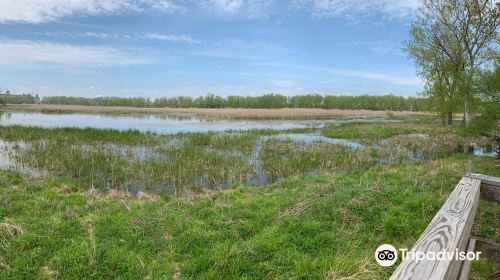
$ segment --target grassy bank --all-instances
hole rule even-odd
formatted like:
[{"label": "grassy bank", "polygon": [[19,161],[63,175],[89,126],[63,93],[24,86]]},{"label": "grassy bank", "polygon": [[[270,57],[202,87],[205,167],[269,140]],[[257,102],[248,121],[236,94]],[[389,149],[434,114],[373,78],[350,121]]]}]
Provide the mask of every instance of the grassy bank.
[{"label": "grassy bank", "polygon": [[[279,184],[256,188],[235,186],[231,189],[196,193],[186,192],[173,196],[140,195],[134,198],[113,191],[105,193],[85,191],[71,180],[50,179],[28,180],[8,172],[0,172],[0,278],[73,279],[91,278],[98,279],[120,278],[125,279],[156,278],[173,279],[270,279],[386,279],[395,268],[383,268],[377,265],[373,257],[374,248],[383,243],[390,243],[398,247],[411,247],[463,175],[467,160],[472,159],[475,171],[500,177],[500,173],[493,158],[451,157],[445,159],[380,167],[361,173],[290,178]],[[490,238],[498,238],[499,224],[499,209],[481,204],[473,233]],[[479,279],[492,272],[491,264],[480,262],[474,264],[473,279]]]}]

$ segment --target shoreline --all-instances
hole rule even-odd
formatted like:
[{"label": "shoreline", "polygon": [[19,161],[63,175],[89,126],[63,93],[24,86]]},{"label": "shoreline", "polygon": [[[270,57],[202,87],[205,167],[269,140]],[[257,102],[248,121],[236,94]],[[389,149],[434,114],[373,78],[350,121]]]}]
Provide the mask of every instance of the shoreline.
[{"label": "shoreline", "polygon": [[[206,108],[150,108],[130,107],[108,106],[63,105],[55,104],[9,104],[0,109],[11,111],[30,111],[52,113],[90,113],[133,114],[179,114],[202,115],[218,117],[241,118],[273,118],[308,117],[383,117],[387,116],[386,111],[381,111],[358,109],[331,109],[309,108],[293,108],[271,109],[216,108],[214,109]],[[432,115],[432,113],[428,112],[398,111],[390,111],[396,116],[423,115]]]}]

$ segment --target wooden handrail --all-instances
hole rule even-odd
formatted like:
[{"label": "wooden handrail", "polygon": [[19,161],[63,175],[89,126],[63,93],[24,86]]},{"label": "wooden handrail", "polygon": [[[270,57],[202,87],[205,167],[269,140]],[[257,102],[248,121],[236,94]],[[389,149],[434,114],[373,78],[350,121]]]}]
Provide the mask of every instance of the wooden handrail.
[{"label": "wooden handrail", "polygon": [[[470,234],[475,216],[480,194],[480,190],[481,180],[465,176],[460,181],[446,202],[435,216],[421,236],[412,248],[412,252],[421,252],[425,253],[432,252],[437,253],[444,250],[445,252],[454,253],[457,251],[465,251],[470,239]],[[422,260],[418,261],[414,258],[405,258],[392,275],[390,279],[456,279],[459,275],[463,261],[453,259],[438,260]]]},{"label": "wooden handrail", "polygon": [[495,177],[491,176],[474,173],[470,173],[465,176],[476,179],[481,180],[481,198],[485,199],[486,200],[495,202],[499,203],[500,201],[500,178]]}]

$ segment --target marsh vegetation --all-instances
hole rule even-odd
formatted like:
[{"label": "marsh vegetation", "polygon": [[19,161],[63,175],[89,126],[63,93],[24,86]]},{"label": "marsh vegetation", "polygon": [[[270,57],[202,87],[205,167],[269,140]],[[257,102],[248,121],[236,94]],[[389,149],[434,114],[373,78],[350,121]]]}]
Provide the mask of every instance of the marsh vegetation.
[{"label": "marsh vegetation", "polygon": [[331,173],[347,173],[367,169],[373,166],[419,160],[430,160],[467,152],[491,154],[491,145],[465,138],[454,129],[433,124],[431,120],[425,120],[421,123],[402,119],[397,122],[382,123],[369,120],[337,123],[283,130],[260,129],[245,131],[227,131],[223,132],[163,134],[147,133],[131,130],[126,131],[70,128],[51,129],[15,126],[0,126],[3,166],[33,175],[50,175],[77,180],[84,188],[127,191],[136,194],[140,191],[161,194],[177,193],[186,190],[229,188],[234,185],[263,185],[277,182],[291,176]]}]

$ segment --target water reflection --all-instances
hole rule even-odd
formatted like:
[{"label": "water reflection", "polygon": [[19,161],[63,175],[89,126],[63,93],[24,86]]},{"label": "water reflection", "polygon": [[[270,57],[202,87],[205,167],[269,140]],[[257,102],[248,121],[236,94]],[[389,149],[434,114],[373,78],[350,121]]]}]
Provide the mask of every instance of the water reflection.
[{"label": "water reflection", "polygon": [[61,127],[73,127],[84,128],[89,127],[103,129],[134,130],[155,132],[161,134],[173,134],[181,132],[200,132],[234,130],[269,129],[277,129],[281,130],[285,129],[309,127],[312,124],[318,125],[328,122],[335,122],[335,120],[268,120],[255,120],[227,119],[198,116],[190,116],[174,114],[150,115],[152,114],[128,114],[124,115],[108,114],[52,114],[36,112],[10,112],[0,115],[0,125],[12,125],[35,126],[50,128]]}]

